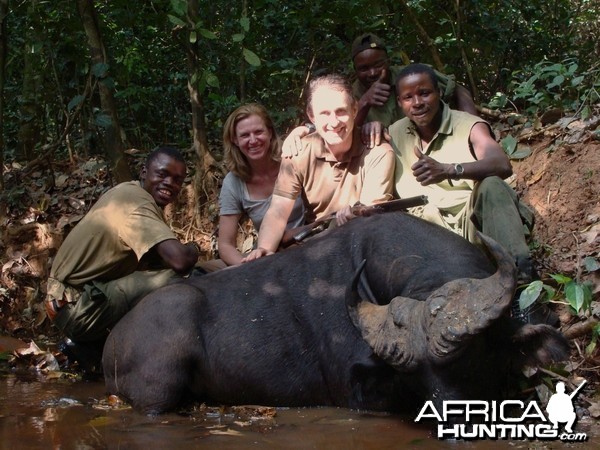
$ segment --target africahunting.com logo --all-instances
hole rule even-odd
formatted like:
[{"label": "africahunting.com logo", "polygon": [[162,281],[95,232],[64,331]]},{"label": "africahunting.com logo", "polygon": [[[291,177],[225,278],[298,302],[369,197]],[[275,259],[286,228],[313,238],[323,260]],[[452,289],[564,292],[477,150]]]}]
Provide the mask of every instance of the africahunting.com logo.
[{"label": "africahunting.com logo", "polygon": [[559,439],[565,442],[579,442],[587,440],[587,434],[573,431],[573,427],[577,418],[574,409],[572,401],[586,382],[585,379],[570,395],[565,393],[565,384],[561,382],[556,383],[556,392],[550,398],[546,407],[546,415],[542,411],[537,401],[524,402],[519,400],[506,400],[501,402],[472,400],[468,401],[451,400],[442,402],[441,410],[435,407],[433,401],[427,401],[416,418],[415,423],[427,419],[433,419],[437,421],[437,439],[462,439],[466,440],[485,439],[527,439],[554,440]]}]

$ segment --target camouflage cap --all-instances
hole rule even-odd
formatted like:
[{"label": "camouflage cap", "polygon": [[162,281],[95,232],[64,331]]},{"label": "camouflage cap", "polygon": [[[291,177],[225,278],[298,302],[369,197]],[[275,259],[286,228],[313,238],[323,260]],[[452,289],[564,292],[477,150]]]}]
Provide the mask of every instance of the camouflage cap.
[{"label": "camouflage cap", "polygon": [[384,43],[380,38],[375,35],[371,33],[364,33],[356,38],[353,42],[351,49],[352,60],[359,53],[365,50],[370,49],[380,49],[386,52],[388,52]]}]

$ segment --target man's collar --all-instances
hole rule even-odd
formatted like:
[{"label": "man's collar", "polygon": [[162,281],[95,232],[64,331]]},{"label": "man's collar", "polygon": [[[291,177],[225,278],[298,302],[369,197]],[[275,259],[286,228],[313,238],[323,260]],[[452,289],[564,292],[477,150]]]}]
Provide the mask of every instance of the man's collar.
[{"label": "man's collar", "polygon": [[364,149],[361,141],[360,130],[358,127],[355,127],[353,131],[352,147],[343,155],[343,159],[341,160],[336,159],[332,153],[327,149],[323,140],[318,134],[315,134],[315,137],[319,139],[320,144],[315,152],[315,157],[328,161],[333,162],[347,162],[358,156],[362,154]]}]

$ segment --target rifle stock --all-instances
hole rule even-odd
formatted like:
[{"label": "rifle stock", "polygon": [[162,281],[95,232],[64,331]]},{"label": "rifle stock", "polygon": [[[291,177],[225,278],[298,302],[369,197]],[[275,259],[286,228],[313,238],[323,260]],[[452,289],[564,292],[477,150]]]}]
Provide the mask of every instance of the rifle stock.
[{"label": "rifle stock", "polygon": [[[381,213],[388,212],[405,210],[410,208],[427,204],[428,200],[426,195],[421,195],[407,198],[392,200],[368,206],[357,204],[352,207],[352,213],[357,216],[368,216]],[[286,230],[280,243],[280,248],[286,248],[293,244],[300,242],[310,235],[324,230],[327,226],[329,222],[335,218],[335,213],[333,213],[321,218],[310,224],[305,225]]]}]

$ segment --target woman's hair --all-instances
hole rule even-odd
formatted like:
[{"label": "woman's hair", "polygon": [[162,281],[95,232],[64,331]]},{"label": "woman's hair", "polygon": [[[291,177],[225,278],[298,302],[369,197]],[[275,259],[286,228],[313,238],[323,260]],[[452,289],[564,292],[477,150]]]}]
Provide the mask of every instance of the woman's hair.
[{"label": "woman's hair", "polygon": [[280,161],[281,157],[281,150],[279,138],[275,130],[273,122],[264,106],[256,103],[250,103],[239,107],[229,115],[225,123],[223,134],[224,159],[227,169],[243,180],[248,181],[251,176],[251,169],[245,156],[234,142],[236,134],[236,127],[239,122],[251,116],[256,115],[262,119],[265,125],[271,131],[270,155],[273,160]]},{"label": "woman's hair", "polygon": [[308,115],[312,117],[312,104],[314,94],[317,89],[325,86],[338,91],[346,93],[350,99],[350,103],[354,105],[356,101],[353,96],[351,86],[348,80],[343,76],[336,74],[328,74],[312,79],[309,83],[306,105]]}]

